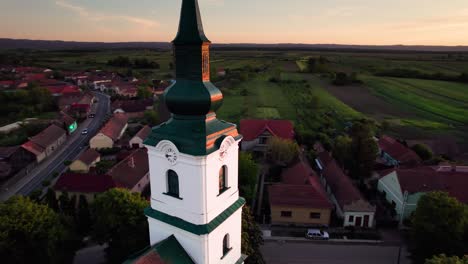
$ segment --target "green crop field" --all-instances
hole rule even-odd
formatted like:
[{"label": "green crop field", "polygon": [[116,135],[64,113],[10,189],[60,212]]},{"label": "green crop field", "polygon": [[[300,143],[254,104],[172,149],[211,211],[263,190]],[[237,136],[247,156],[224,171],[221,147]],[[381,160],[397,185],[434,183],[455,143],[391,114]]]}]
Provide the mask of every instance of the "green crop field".
[{"label": "green crop field", "polygon": [[441,122],[450,126],[464,125],[468,124],[468,85],[446,82],[409,79],[370,77],[365,77],[364,80],[372,92],[398,108],[407,110],[415,113],[423,119],[429,121]]}]

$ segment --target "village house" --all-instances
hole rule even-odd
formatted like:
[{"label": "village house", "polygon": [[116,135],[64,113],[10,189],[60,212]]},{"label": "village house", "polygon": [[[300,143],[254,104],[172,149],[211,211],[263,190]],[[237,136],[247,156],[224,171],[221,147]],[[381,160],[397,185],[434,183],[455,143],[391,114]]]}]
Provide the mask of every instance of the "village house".
[{"label": "village house", "polygon": [[96,163],[100,162],[100,154],[96,151],[93,149],[88,149],[80,155],[78,159],[72,162],[69,167],[72,172],[87,173],[89,172],[91,167],[95,167]]},{"label": "village house", "polygon": [[149,183],[149,167],[148,156],[146,148],[142,148],[137,150],[132,153],[109,170],[108,174],[111,176],[117,186],[119,187],[128,189],[133,192],[137,192],[141,193],[144,189]]},{"label": "village house", "polygon": [[86,118],[90,113],[95,100],[95,96],[91,93],[85,93],[76,101],[71,104],[69,112],[73,115],[78,118]]},{"label": "village house", "polygon": [[9,147],[0,147],[0,180],[8,177],[20,170],[24,168],[31,163],[35,161],[35,156],[21,147],[22,146],[13,146]]},{"label": "village house", "polygon": [[143,143],[145,139],[149,136],[151,132],[151,128],[148,126],[144,126],[129,142],[129,147],[132,148],[142,148],[144,147]]},{"label": "village house", "polygon": [[55,120],[54,123],[55,124],[60,127],[67,131],[67,134],[70,135],[74,132],[75,132],[78,127],[78,125],[75,119],[62,111],[61,113],[60,111],[60,119]]},{"label": "village house", "polygon": [[36,156],[36,161],[39,163],[47,157],[51,155],[65,142],[67,135],[65,130],[53,124],[41,132],[37,135],[31,138],[26,142],[21,147],[30,152]]},{"label": "village house", "polygon": [[53,188],[56,193],[56,196],[59,197],[63,192],[67,192],[71,196],[75,195],[78,197],[81,195],[85,196],[88,202],[92,202],[97,194],[104,192],[117,187],[111,176],[107,175],[102,175],[91,173],[63,173],[57,181]]},{"label": "village house", "polygon": [[378,139],[379,155],[378,162],[383,164],[387,166],[414,165],[420,164],[421,160],[419,156],[411,149],[399,142],[395,139],[385,135]]},{"label": "village house", "polygon": [[271,120],[249,119],[245,119],[240,121],[240,131],[244,138],[241,144],[241,149],[245,151],[264,152],[266,151],[268,140],[272,137],[277,137],[289,140],[293,140],[295,135],[292,122],[288,120]]},{"label": "village house", "polygon": [[332,204],[329,200],[325,191],[321,185],[318,177],[310,167],[305,163],[301,161],[293,166],[283,171],[281,177],[283,183],[272,185],[268,189],[271,213],[271,223],[275,225],[283,225],[310,226],[329,226],[331,214],[333,208]]},{"label": "village house", "polygon": [[154,106],[154,100],[152,99],[143,99],[139,100],[117,100],[113,102],[111,107],[114,114],[115,113],[125,113],[130,118],[141,118],[144,116],[144,112],[148,110],[152,110]]},{"label": "village house", "polygon": [[416,210],[419,199],[425,194],[432,191],[441,191],[446,192],[451,196],[456,198],[461,202],[468,204],[468,193],[466,189],[468,185],[468,167],[458,166],[442,166],[436,167],[422,166],[411,168],[396,168],[380,172],[380,178],[377,187],[380,192],[382,192],[386,200],[395,207],[397,220],[401,221],[407,218]]},{"label": "village house", "polygon": [[320,179],[332,202],[334,203],[337,216],[343,219],[343,226],[352,226],[368,228],[372,228],[374,225],[374,219],[376,207],[372,205],[363,197],[359,191],[353,184],[350,178],[343,171],[329,153],[327,151],[319,153],[316,164],[320,172]]},{"label": "village house", "polygon": [[128,117],[124,114],[114,114],[113,116],[104,126],[94,137],[90,139],[90,148],[94,149],[98,149],[113,148],[115,143],[121,138],[125,131],[128,125]]}]

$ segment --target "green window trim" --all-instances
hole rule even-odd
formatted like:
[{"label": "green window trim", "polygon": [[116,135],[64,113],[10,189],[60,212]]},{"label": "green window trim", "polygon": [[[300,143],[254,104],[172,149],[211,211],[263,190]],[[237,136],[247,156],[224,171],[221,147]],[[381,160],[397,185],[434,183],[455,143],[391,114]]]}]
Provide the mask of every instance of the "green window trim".
[{"label": "green window trim", "polygon": [[246,202],[244,198],[239,197],[239,199],[215,218],[207,224],[199,225],[194,224],[186,221],[177,217],[172,216],[156,210],[148,206],[144,211],[145,215],[152,218],[194,234],[197,235],[203,235],[211,233],[214,230],[239,209],[243,207]]}]

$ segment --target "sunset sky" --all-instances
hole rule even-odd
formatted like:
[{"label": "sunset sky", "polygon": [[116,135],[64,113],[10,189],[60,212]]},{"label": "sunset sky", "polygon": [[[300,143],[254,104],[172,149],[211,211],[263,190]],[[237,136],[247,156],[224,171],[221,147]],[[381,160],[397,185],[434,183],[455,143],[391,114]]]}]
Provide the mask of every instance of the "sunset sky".
[{"label": "sunset sky", "polygon": [[[205,31],[210,40],[215,43],[322,43],[351,44],[464,45],[468,45],[468,0],[286,0],[199,0]],[[2,0],[0,4],[0,38],[19,38],[53,40],[96,41],[112,42],[131,41],[171,41],[174,37],[177,29],[181,0]]]}]

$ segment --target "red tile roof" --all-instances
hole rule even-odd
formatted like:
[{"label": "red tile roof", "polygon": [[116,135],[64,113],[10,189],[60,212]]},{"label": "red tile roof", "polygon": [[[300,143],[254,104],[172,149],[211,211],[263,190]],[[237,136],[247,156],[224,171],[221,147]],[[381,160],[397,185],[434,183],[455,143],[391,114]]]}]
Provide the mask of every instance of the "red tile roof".
[{"label": "red tile roof", "polygon": [[468,186],[468,171],[463,170],[439,170],[426,166],[421,166],[414,168],[400,168],[389,171],[387,171],[385,177],[395,171],[396,172],[402,193],[406,191],[412,194],[420,192],[441,191],[447,192],[452,196],[464,203],[468,203],[468,193],[466,190],[466,186]]},{"label": "red tile roof", "polygon": [[45,149],[31,141],[29,141],[23,144],[22,143],[22,148],[23,148],[28,151],[32,153],[36,156],[37,156],[44,152],[45,150]]},{"label": "red tile roof", "polygon": [[405,146],[396,140],[388,136],[384,135],[379,139],[378,144],[380,149],[387,153],[393,158],[397,160],[401,163],[406,163],[413,162],[420,163],[421,161],[420,157],[411,149]]},{"label": "red tile roof", "polygon": [[[322,174],[335,197],[338,203],[342,209],[346,208],[351,211],[354,209],[349,206],[356,203],[361,200],[365,201],[358,189],[354,185],[349,177],[350,176],[345,175],[341,168],[339,167],[337,163],[328,152],[323,152],[318,155],[318,159],[320,162],[323,169]],[[372,209],[375,211],[375,208]]]},{"label": "red tile roof", "polygon": [[127,123],[128,119],[127,115],[123,114],[114,114],[113,116],[105,125],[100,131],[102,133],[110,138],[115,141],[118,140],[119,137],[122,131],[125,127]]},{"label": "red tile roof", "polygon": [[63,129],[55,125],[51,125],[35,136],[31,138],[30,139],[30,140],[44,149],[51,145],[64,135],[66,135],[66,131]]},{"label": "red tile roof", "polygon": [[133,153],[110,169],[108,173],[114,180],[119,187],[123,187],[128,189],[132,189],[139,181],[149,173],[149,166],[147,150],[144,148],[134,151]]},{"label": "red tile roof", "polygon": [[296,185],[280,184],[276,184],[268,187],[270,205],[275,206],[301,207],[316,208],[324,208],[331,209],[333,205],[319,193],[314,190],[310,185]]},{"label": "red tile roof", "polygon": [[148,107],[152,107],[154,103],[155,102],[151,99],[146,99],[142,100],[127,100],[115,101],[112,105],[112,109],[114,110],[118,109],[122,109],[123,111],[128,113],[141,112],[145,111]]},{"label": "red tile roof", "polygon": [[274,136],[279,137],[285,139],[294,139],[294,131],[292,122],[288,120],[261,120],[245,119],[240,121],[240,131],[243,136],[245,141],[251,141],[253,140],[266,131],[268,131]]},{"label": "red tile roof", "polygon": [[157,253],[158,252],[152,251],[147,254],[141,257],[133,263],[136,264],[166,264]]},{"label": "red tile roof", "polygon": [[111,176],[107,175],[100,175],[89,173],[85,174],[75,173],[65,173],[60,176],[54,187],[55,190],[62,191],[74,192],[85,193],[97,193],[104,192],[110,189],[117,187],[113,180]]},{"label": "red tile roof", "polygon": [[[272,205],[285,205],[301,207],[306,206],[317,206],[321,208],[330,208],[331,206],[326,193],[319,181],[318,177],[309,165],[304,162],[300,161],[289,168],[285,169],[281,175],[282,180],[282,184],[275,185],[273,189],[273,198],[276,199]],[[289,194],[284,196],[285,200],[283,201],[277,200],[287,192]],[[298,192],[294,192],[295,189]]]},{"label": "red tile roof", "polygon": [[89,149],[87,150],[81,154],[78,160],[82,161],[83,163],[89,166],[90,165],[97,160],[100,156],[100,154],[96,151],[93,149]]},{"label": "red tile roof", "polygon": [[146,125],[147,126],[145,126],[133,137],[138,137],[143,140],[144,140],[150,135],[151,131],[152,131],[150,127]]}]

